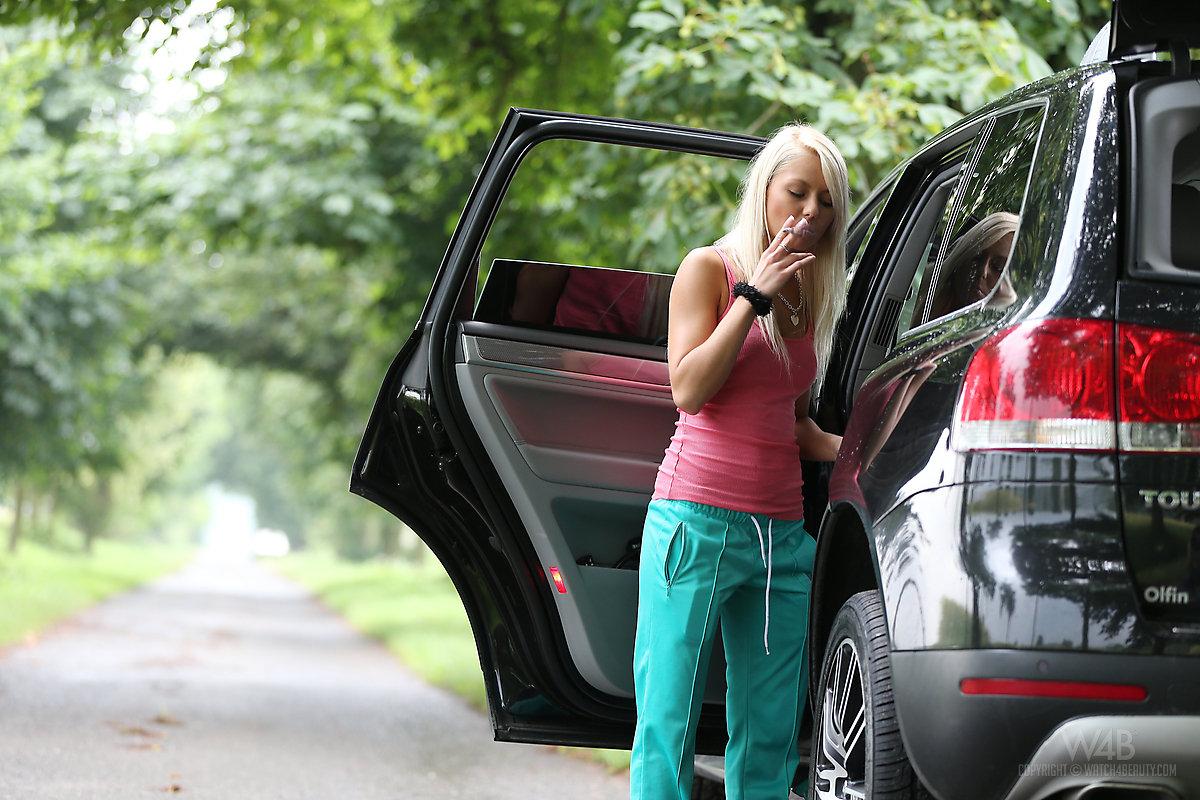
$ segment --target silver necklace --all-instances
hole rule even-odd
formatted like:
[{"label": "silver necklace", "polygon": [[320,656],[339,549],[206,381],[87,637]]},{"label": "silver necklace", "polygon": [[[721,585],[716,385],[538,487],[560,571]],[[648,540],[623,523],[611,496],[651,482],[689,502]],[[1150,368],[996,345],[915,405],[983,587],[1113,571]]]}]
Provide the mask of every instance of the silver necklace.
[{"label": "silver necklace", "polygon": [[805,296],[804,289],[798,274],[796,274],[796,281],[800,291],[797,305],[793,306],[783,295],[781,290],[776,296],[784,305],[789,311],[791,324],[795,327],[799,325],[799,316],[800,312],[805,306]]}]

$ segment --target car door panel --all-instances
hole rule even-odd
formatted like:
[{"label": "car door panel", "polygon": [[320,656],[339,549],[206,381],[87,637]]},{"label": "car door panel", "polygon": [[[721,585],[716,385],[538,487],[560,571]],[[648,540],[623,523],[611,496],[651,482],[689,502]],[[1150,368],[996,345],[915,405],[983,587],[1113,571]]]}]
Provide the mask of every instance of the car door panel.
[{"label": "car door panel", "polygon": [[[592,687],[614,696],[633,698],[632,651],[636,612],[637,571],[611,568],[639,542],[646,504],[677,415],[664,362],[526,343],[497,342],[476,336],[463,336],[458,374],[460,393],[501,483],[514,502],[541,564],[556,568],[568,591],[554,593],[570,653],[582,676]],[[724,662],[715,646],[705,698],[714,704],[724,699]]]},{"label": "car door panel", "polygon": [[[528,467],[543,481],[645,493],[651,490],[665,442],[670,438],[677,413],[668,388],[618,379],[592,379],[569,373],[539,374],[513,370],[492,362],[472,361],[459,365],[460,387],[474,409],[491,408]],[[613,424],[614,407],[620,410],[620,424]]]},{"label": "car door panel", "polygon": [[[411,526],[439,557],[463,598],[479,652],[496,737],[503,740],[628,747],[633,732],[632,649],[638,572],[614,566],[634,556],[657,466],[670,437],[676,412],[670,393],[664,347],[596,332],[552,330],[471,319],[473,290],[481,244],[509,180],[526,152],[540,140],[557,137],[747,159],[761,146],[761,139],[640,122],[513,110],[500,131],[456,229],[417,328],[387,373],[356,460],[351,489],[388,509]],[[706,703],[697,739],[698,752],[720,752],[724,743],[723,708]],[[715,651],[708,696],[723,701],[723,661]]]},{"label": "car door panel", "polygon": [[[668,387],[630,386],[633,382],[581,374],[585,353],[573,370],[529,372],[516,365],[479,358],[480,342],[465,336],[466,361],[457,367],[460,394],[505,491],[513,500],[541,564],[556,567],[568,591],[554,594],[572,657],[586,681],[607,694],[632,698],[632,643],[635,618],[637,572],[576,564],[585,554],[622,552],[627,541],[639,538],[641,519],[676,413]],[[571,509],[584,510],[601,524],[590,528],[581,527]]]}]

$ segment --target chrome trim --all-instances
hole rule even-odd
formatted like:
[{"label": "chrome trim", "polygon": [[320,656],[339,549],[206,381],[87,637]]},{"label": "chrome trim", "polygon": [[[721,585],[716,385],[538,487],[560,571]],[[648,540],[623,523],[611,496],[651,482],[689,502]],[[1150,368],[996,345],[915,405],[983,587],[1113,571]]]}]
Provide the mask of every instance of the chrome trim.
[{"label": "chrome trim", "polygon": [[465,364],[495,366],[530,373],[577,380],[581,379],[661,392],[670,390],[669,367],[665,362],[523,342],[464,335],[462,341]]}]

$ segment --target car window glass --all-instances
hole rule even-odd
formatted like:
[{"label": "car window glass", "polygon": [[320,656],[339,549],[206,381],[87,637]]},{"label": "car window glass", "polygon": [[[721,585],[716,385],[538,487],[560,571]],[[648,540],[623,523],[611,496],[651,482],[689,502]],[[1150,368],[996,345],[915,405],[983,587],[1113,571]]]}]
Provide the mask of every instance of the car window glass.
[{"label": "car window glass", "polygon": [[873,236],[881,216],[896,185],[894,178],[891,183],[882,189],[872,208],[866,211],[870,216],[868,221],[854,233],[859,237],[848,264],[848,282],[852,281],[861,263],[867,247]]},{"label": "car window glass", "polygon": [[1006,307],[1017,299],[1007,275],[1007,266],[1019,225],[1020,215],[1044,115],[1041,106],[1008,113],[998,117],[981,150],[972,172],[963,185],[962,197],[955,210],[950,235],[943,244],[929,284],[935,287],[918,305],[921,322],[940,318],[969,305],[986,300],[989,306]]},{"label": "car window glass", "polygon": [[1200,128],[1196,128],[1182,138],[1175,149],[1172,166],[1171,191],[1171,262],[1177,268],[1192,271],[1200,271],[1200,225],[1196,224],[1200,216]]},{"label": "car window glass", "polygon": [[670,277],[690,249],[710,244],[728,230],[737,201],[738,186],[747,166],[743,160],[556,138],[537,144],[523,159],[509,185],[481,249],[474,320],[652,342],[665,336]]},{"label": "car window glass", "polygon": [[[959,177],[955,175],[939,184],[935,191],[930,194],[927,203],[932,207],[922,211],[921,215],[936,213],[937,224],[928,233],[915,270],[904,298],[898,318],[900,322],[897,335],[902,334],[919,323],[919,306],[928,292],[928,280],[932,273],[931,267],[936,260],[939,250],[939,244],[943,241],[953,210],[953,200]],[[913,232],[917,236],[921,235],[920,230]]]},{"label": "car window glass", "polygon": [[1140,81],[1130,90],[1133,111],[1131,139],[1135,149],[1124,173],[1132,193],[1130,237],[1135,248],[1135,262],[1131,266],[1133,273],[1145,270],[1196,277],[1200,272],[1200,160],[1200,82],[1193,77],[1172,76]]}]

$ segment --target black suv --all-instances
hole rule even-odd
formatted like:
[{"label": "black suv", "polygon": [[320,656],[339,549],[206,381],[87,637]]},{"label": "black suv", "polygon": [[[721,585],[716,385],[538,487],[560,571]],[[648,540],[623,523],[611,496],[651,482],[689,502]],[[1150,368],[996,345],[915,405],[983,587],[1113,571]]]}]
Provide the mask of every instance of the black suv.
[{"label": "black suv", "polygon": [[[849,229],[849,300],[825,383],[809,412],[827,430],[845,433],[836,464],[804,463],[806,510],[818,542],[809,632],[810,697],[800,743],[813,798],[1200,798],[1200,76],[1187,47],[1200,45],[1200,3],[1115,3],[1109,50],[1097,60],[1022,88],[951,126],[898,167],[860,207]],[[628,748],[635,722],[631,664],[640,530],[655,475],[675,420],[664,347],[671,264],[619,270],[593,261],[578,236],[573,254],[500,251],[493,241],[511,180],[546,147],[567,145],[725,164],[735,178],[762,139],[651,123],[514,109],[482,166],[416,329],[387,372],[353,469],[351,489],[400,517],[436,552],[462,597],[475,636],[497,740]],[[698,736],[697,753],[720,754],[725,741],[723,663],[716,645]],[[529,250],[548,240],[529,227]],[[643,209],[628,225],[648,225]]]}]

